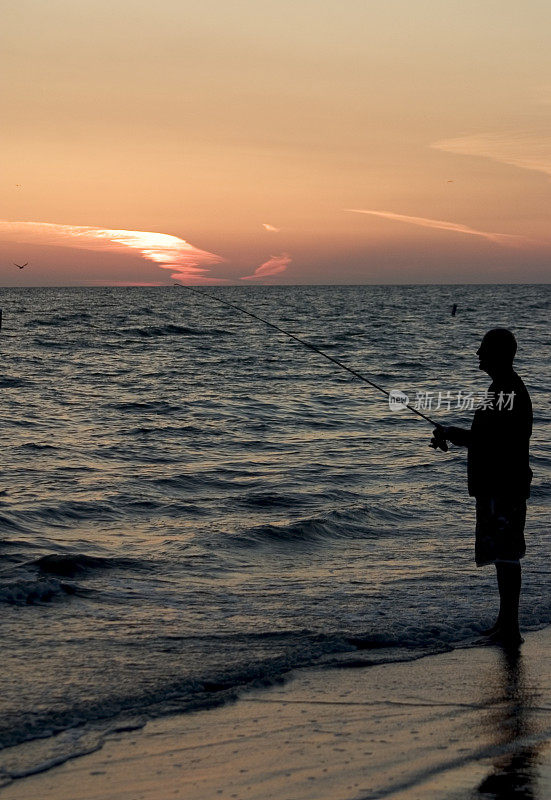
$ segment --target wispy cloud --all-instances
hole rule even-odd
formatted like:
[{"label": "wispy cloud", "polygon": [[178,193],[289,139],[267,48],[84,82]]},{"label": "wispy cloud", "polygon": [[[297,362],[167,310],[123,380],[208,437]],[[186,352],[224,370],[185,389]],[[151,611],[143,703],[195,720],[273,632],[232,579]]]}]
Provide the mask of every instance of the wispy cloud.
[{"label": "wispy cloud", "polygon": [[481,231],[462,224],[427,218],[398,214],[390,212],[362,209],[344,209],[347,211],[375,216],[400,222],[416,225],[422,227],[431,228],[482,237],[499,244],[515,246],[528,241],[525,237],[507,234]]},{"label": "wispy cloud", "polygon": [[432,148],[451,153],[463,155],[483,157],[523,169],[536,171],[551,175],[551,137],[522,132],[504,134],[500,133],[490,133],[478,134],[439,141],[431,144]]},{"label": "wispy cloud", "polygon": [[176,280],[197,283],[219,283],[220,279],[209,277],[207,266],[224,262],[223,258],[215,254],[198,249],[179,237],[157,232],[120,230],[86,226],[77,226],[36,222],[16,222],[0,220],[0,233],[19,241],[27,241],[31,243],[103,251],[135,252],[163,269],[173,270],[171,277]]},{"label": "wispy cloud", "polygon": [[245,280],[261,278],[271,276],[285,271],[292,260],[288,254],[284,253],[278,256],[271,256],[270,259],[258,267],[252,275],[242,277],[241,280]]},{"label": "wispy cloud", "polygon": [[281,229],[274,226],[268,223],[262,223],[262,225],[266,231],[273,232],[280,232]]}]

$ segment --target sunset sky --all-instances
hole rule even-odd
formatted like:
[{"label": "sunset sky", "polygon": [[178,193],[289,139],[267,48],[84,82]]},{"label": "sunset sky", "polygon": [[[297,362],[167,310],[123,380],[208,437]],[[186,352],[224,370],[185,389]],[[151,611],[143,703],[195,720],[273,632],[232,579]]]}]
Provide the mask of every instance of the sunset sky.
[{"label": "sunset sky", "polygon": [[[0,183],[0,286],[170,284],[174,279],[196,284],[549,282],[551,271],[551,6],[547,0],[298,0],[47,0],[7,0],[2,11],[2,167]],[[30,262],[23,271],[12,265]]]}]

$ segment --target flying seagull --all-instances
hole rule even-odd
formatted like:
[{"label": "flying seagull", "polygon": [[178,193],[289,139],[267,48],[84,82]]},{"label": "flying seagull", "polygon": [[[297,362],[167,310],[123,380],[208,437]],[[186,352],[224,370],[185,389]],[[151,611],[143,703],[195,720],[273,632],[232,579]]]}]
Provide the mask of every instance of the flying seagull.
[{"label": "flying seagull", "polygon": [[29,262],[25,262],[25,264],[21,265],[18,264],[14,262],[12,263],[20,269],[22,269],[27,266]]}]

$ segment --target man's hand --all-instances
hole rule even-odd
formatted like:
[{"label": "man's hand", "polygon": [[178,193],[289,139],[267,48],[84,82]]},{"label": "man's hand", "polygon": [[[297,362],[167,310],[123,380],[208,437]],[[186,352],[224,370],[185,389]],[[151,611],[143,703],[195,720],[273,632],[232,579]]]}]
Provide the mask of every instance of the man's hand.
[{"label": "man's hand", "polygon": [[431,439],[430,446],[435,449],[440,449],[444,452],[448,451],[447,441],[448,437],[448,429],[444,426],[437,425],[433,431],[433,435]]}]

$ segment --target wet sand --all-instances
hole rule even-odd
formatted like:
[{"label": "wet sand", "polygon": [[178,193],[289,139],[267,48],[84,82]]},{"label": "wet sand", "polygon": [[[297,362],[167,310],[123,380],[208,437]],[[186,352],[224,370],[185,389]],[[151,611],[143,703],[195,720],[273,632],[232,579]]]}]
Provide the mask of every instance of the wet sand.
[{"label": "wet sand", "polygon": [[142,730],[110,735],[101,750],[36,775],[15,781],[0,792],[4,800],[39,797],[43,800],[160,800],[179,797],[188,800],[238,799],[249,800],[344,800],[391,797],[412,800],[525,797],[533,799],[551,797],[551,628],[527,634],[520,656],[506,655],[498,647],[476,647],[406,662],[354,669],[309,670],[297,673],[286,685],[246,692],[237,703],[215,709],[172,716],[146,724]]}]

